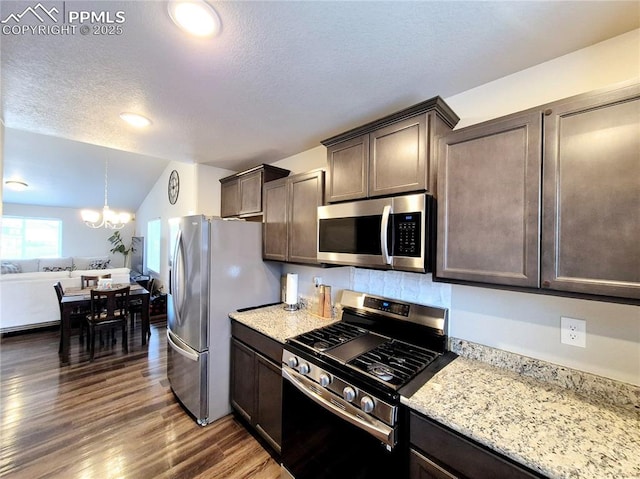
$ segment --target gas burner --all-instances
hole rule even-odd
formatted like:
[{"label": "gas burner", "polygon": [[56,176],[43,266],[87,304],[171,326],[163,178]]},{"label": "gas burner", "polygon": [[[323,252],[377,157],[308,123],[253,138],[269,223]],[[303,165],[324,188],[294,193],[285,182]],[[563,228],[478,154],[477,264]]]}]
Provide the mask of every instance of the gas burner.
[{"label": "gas burner", "polygon": [[377,377],[385,381],[390,381],[393,377],[393,372],[386,366],[382,364],[378,363],[373,363],[367,366],[367,371]]}]

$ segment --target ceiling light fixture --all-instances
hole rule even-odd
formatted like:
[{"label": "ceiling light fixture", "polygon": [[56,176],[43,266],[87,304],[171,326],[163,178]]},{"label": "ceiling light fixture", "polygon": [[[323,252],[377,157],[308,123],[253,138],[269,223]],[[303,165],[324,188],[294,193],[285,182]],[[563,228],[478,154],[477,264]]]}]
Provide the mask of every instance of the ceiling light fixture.
[{"label": "ceiling light fixture", "polygon": [[29,185],[25,182],[20,180],[8,180],[4,182],[6,187],[15,191],[23,191],[27,189]]},{"label": "ceiling light fixture", "polygon": [[104,202],[102,213],[94,210],[81,210],[81,216],[86,225],[92,228],[99,228],[104,226],[105,228],[118,230],[123,228],[132,218],[131,214],[124,212],[119,213],[111,210],[108,205],[107,193],[108,187],[108,160],[105,160],[105,179]]},{"label": "ceiling light fixture", "polygon": [[168,11],[171,18],[180,28],[195,36],[204,37],[215,36],[221,29],[221,20],[217,13],[212,6],[203,0],[170,0],[168,4]]},{"label": "ceiling light fixture", "polygon": [[119,114],[120,118],[136,128],[143,128],[148,126],[151,124],[151,120],[141,115],[135,113],[127,112],[123,112]]}]

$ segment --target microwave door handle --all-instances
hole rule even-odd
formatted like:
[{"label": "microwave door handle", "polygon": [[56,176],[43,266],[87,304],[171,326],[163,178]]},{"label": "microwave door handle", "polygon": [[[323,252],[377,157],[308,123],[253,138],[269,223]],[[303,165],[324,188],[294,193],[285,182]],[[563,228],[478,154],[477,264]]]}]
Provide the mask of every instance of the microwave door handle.
[{"label": "microwave door handle", "polygon": [[381,248],[383,259],[383,263],[388,265],[392,264],[393,257],[389,255],[388,242],[388,234],[389,222],[390,216],[392,212],[392,205],[385,205],[383,209],[381,226],[380,235],[380,240]]}]

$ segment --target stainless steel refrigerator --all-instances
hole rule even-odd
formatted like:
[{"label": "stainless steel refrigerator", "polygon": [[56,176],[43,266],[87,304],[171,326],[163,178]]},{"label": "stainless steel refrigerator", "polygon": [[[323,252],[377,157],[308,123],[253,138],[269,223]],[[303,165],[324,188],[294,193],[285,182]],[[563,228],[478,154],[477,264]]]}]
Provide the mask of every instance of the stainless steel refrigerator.
[{"label": "stainless steel refrigerator", "polygon": [[280,265],[262,261],[262,224],[254,222],[232,221],[202,216],[189,216],[180,219],[172,259],[168,305],[167,337],[168,341],[167,366],[168,379],[173,391],[183,405],[195,418],[199,425],[205,425],[231,412],[229,397],[230,367],[230,341],[231,333],[229,313],[240,308],[276,302],[280,301]]}]

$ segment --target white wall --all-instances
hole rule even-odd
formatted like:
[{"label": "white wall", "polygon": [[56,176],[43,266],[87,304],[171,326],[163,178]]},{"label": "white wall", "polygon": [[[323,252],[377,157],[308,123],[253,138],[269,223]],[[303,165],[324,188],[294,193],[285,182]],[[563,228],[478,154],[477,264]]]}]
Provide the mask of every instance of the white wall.
[{"label": "white wall", "polygon": [[[450,335],[640,386],[640,307],[613,303],[548,296],[532,293],[519,293],[485,288],[433,283],[429,275],[374,271],[349,268],[327,269],[287,265],[285,272],[298,272],[300,276],[299,293],[308,295],[312,292],[311,277],[320,276],[335,289],[346,284],[352,289],[380,294],[425,304],[439,304],[450,308]],[[640,29],[528,69],[449,98],[444,99],[461,118],[459,127],[512,113],[555,100],[629,80],[640,81]],[[581,348],[560,344],[560,315],[587,320],[587,348]],[[326,166],[326,150],[321,146],[275,163],[296,173],[316,168],[322,155]]]},{"label": "white wall", "polygon": [[[229,171],[204,165],[197,165],[179,162],[171,162],[159,178],[142,203],[136,214],[136,235],[147,237],[147,224],[151,220],[160,218],[162,226],[161,241],[161,270],[159,275],[153,275],[164,284],[168,284],[169,235],[169,219],[194,214],[219,215],[220,209],[220,188],[219,179],[234,173]],[[175,205],[171,205],[168,200],[168,180],[173,169],[179,173],[180,185],[179,195]]]},{"label": "white wall", "polygon": [[[115,231],[103,228],[93,229],[86,226],[81,218],[79,209],[15,204],[4,204],[4,215],[11,216],[58,219],[62,220],[62,257],[77,256],[85,257],[110,255],[112,267],[124,267],[124,257],[120,254],[113,255],[108,251],[113,247],[108,239]],[[135,228],[135,222],[130,222],[120,232],[126,246],[129,247],[131,238],[134,234]]]}]

